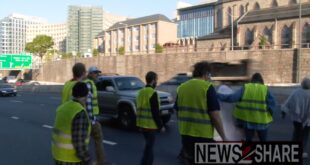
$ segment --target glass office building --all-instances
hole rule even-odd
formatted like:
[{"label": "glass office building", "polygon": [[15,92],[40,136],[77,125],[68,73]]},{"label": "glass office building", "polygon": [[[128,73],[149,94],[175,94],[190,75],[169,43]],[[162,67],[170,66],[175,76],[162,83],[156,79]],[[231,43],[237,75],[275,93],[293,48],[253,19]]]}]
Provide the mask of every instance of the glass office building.
[{"label": "glass office building", "polygon": [[215,4],[203,4],[205,5],[201,5],[184,8],[178,9],[178,18],[179,16],[178,25],[178,38],[192,38],[201,37],[209,34],[214,32],[214,24],[215,16],[214,12]]},{"label": "glass office building", "polygon": [[101,7],[81,6],[69,6],[68,17],[68,26],[67,49],[67,53],[69,53],[73,51],[77,52],[84,53],[91,51],[94,46],[93,43],[93,39],[102,31],[103,27],[103,10]]}]

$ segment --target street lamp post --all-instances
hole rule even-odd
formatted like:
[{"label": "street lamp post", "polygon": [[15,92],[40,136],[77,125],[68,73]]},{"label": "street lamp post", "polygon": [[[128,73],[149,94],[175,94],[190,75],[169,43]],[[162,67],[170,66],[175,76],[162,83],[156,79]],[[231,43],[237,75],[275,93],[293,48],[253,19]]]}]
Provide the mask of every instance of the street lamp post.
[{"label": "street lamp post", "polygon": [[302,25],[301,21],[302,11],[302,5],[301,0],[299,0],[299,49],[297,59],[297,68],[296,77],[297,81],[295,82],[299,83],[300,81],[300,60],[301,56],[302,40]]},{"label": "street lamp post", "polygon": [[72,51],[72,55],[74,56],[74,63],[76,63],[76,58],[77,54],[76,51]]},{"label": "street lamp post", "polygon": [[231,18],[231,50],[234,51],[234,22],[233,24],[234,20],[234,17],[235,19],[234,14],[234,7],[237,5],[233,5],[232,12],[230,13],[226,12]]}]

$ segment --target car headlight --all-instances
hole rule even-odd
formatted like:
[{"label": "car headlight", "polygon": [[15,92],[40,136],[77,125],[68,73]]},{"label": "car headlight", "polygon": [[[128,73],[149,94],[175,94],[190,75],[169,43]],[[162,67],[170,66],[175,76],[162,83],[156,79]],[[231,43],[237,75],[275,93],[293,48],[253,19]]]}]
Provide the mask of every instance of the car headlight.
[{"label": "car headlight", "polygon": [[15,90],[14,88],[13,92],[17,92],[16,88]]},{"label": "car headlight", "polygon": [[169,103],[173,103],[174,100],[173,100],[172,96],[168,96],[168,99]]},{"label": "car headlight", "polygon": [[0,91],[3,93],[7,93],[7,91]]}]

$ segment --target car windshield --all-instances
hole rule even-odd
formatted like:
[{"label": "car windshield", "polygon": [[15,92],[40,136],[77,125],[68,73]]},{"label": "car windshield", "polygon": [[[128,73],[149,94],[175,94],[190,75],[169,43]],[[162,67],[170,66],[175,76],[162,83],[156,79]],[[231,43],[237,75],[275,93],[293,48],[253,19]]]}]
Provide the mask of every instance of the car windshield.
[{"label": "car windshield", "polygon": [[137,90],[142,89],[145,85],[140,79],[133,77],[126,77],[122,78],[116,78],[115,81],[117,86],[119,90]]},{"label": "car windshield", "polygon": [[0,85],[0,88],[14,88],[12,86],[8,85]]}]

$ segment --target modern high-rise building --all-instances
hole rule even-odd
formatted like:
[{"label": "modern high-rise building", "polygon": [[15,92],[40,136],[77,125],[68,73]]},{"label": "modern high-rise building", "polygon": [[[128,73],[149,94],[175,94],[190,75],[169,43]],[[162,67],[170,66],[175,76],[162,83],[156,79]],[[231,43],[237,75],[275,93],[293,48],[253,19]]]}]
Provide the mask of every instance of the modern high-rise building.
[{"label": "modern high-rise building", "polygon": [[64,23],[55,24],[47,23],[41,23],[39,24],[31,24],[26,27],[28,27],[26,31],[26,42],[32,42],[32,41],[36,36],[41,35],[46,35],[52,37],[52,38],[54,42],[54,49],[59,51],[61,52],[65,52],[66,50],[66,43],[67,29],[67,25]]},{"label": "modern high-rise building", "polygon": [[24,52],[25,47],[26,43],[27,33],[27,29],[29,25],[38,25],[42,23],[46,23],[47,21],[41,18],[36,17],[26,16],[20,14],[16,14],[14,13],[0,20],[0,54],[15,53],[20,53]]},{"label": "modern high-rise building", "polygon": [[129,18],[125,16],[116,15],[108,12],[103,11],[103,29],[101,30],[106,30],[116,23],[122,21],[124,21]]},{"label": "modern high-rise building", "polygon": [[6,54],[10,53],[15,54],[24,52],[25,50],[26,43],[31,42],[38,35],[47,35],[53,38],[55,44],[53,48],[59,51],[65,51],[65,40],[67,33],[66,24],[51,24],[47,22],[47,20],[37,17],[31,16],[27,16],[19,14],[14,13],[0,20],[0,54]]},{"label": "modern high-rise building", "polygon": [[91,49],[93,48],[93,39],[102,31],[103,27],[103,10],[101,7],[83,6],[69,6],[68,17],[68,29],[67,46],[67,50],[65,50],[69,53],[73,51],[78,52],[83,54],[87,53],[91,53]]}]

